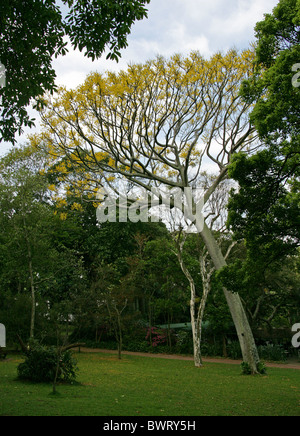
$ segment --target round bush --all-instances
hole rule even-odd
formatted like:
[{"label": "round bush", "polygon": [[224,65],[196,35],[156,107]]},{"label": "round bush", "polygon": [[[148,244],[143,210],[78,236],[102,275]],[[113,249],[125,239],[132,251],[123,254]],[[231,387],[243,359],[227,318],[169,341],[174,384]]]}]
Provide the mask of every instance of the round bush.
[{"label": "round bush", "polygon": [[[25,361],[18,366],[18,378],[29,380],[35,382],[53,382],[57,368],[58,358],[57,349],[54,347],[44,347],[39,345],[27,352]],[[61,353],[59,363],[57,381],[64,381],[69,382],[75,380],[77,371],[76,362],[72,357],[70,350]]]}]

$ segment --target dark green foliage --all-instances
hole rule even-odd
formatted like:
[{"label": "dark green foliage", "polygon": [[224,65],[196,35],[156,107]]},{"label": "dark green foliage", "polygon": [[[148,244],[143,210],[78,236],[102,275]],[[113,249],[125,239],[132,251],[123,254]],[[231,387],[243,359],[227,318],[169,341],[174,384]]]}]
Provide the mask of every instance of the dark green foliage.
[{"label": "dark green foliage", "polygon": [[59,363],[57,381],[71,382],[75,380],[77,368],[76,367],[76,362],[73,358],[70,350],[61,353],[60,358],[58,355],[58,351],[56,347],[45,347],[38,344],[35,344],[31,350],[27,352],[25,361],[18,366],[18,378],[40,383],[38,382],[53,382],[55,378],[58,361],[59,358]]},{"label": "dark green foliage", "polygon": [[2,360],[6,359],[7,354],[5,350],[3,350],[5,349],[0,347],[0,360]]},{"label": "dark green foliage", "polygon": [[275,361],[282,362],[287,360],[287,353],[282,345],[267,343],[269,344],[259,346],[258,349],[261,359],[269,361]]},{"label": "dark green foliage", "polygon": [[257,46],[256,50],[258,75],[250,82],[246,83],[243,90],[244,95],[256,102],[251,118],[261,137],[268,137],[270,133],[274,133],[280,131],[285,134],[290,135],[292,125],[295,130],[294,133],[299,134],[300,98],[300,89],[292,86],[292,81],[295,74],[292,67],[300,62],[300,6],[298,0],[280,0],[274,9],[272,14],[267,14],[264,20],[256,24]]},{"label": "dark green foliage", "polygon": [[29,103],[31,99],[53,89],[55,73],[52,67],[52,55],[64,54],[65,46],[63,39],[64,33],[61,14],[54,0],[45,2],[30,0],[23,1],[19,0],[2,0],[0,7],[0,60],[6,69],[6,86],[0,90],[1,104],[0,134],[2,140],[13,140],[15,133],[21,133],[21,126],[32,126],[33,122],[29,117],[25,108]]},{"label": "dark green foliage", "polygon": [[300,128],[300,87],[295,86],[294,77],[300,58],[300,3],[296,0],[280,0],[271,14],[267,14],[264,19],[256,25],[257,46],[256,51],[255,74],[251,79],[245,82],[241,90],[244,100],[255,104],[250,118],[258,133],[261,144],[259,151],[255,154],[249,155],[242,153],[235,155],[229,168],[229,176],[239,182],[239,191],[232,193],[229,205],[229,215],[228,222],[236,237],[245,239],[252,263],[256,263],[261,270],[273,262],[295,253],[295,249],[300,245]]},{"label": "dark green foliage", "polygon": [[269,258],[271,254],[275,258],[282,253],[291,252],[300,244],[300,198],[298,189],[299,185],[297,181],[296,162],[288,161],[283,157],[281,159],[276,156],[276,148],[264,149],[253,156],[249,157],[242,153],[235,156],[229,169],[229,175],[239,182],[240,188],[238,192],[232,192],[229,204],[229,213],[228,222],[235,232],[237,238],[246,238],[249,248],[257,252],[257,246],[264,247]]},{"label": "dark green foliage", "polygon": [[[51,201],[44,174],[40,169],[48,169],[42,153],[30,148],[16,149],[1,160],[0,207],[0,223],[3,230],[0,234],[0,321],[7,327],[7,340],[10,348],[15,345],[17,333],[26,342],[29,336],[32,301],[31,282],[35,288],[35,320],[34,337],[45,345],[56,344],[59,335],[62,343],[64,337],[68,337],[68,342],[88,342],[87,346],[116,349],[116,340],[113,334],[112,319],[107,312],[109,303],[111,315],[125,308],[121,315],[124,350],[167,353],[193,354],[192,332],[173,330],[172,324],[190,322],[189,308],[190,294],[187,281],[182,272],[175,254],[171,235],[162,223],[105,223],[99,226],[96,221],[96,212],[93,203],[82,201],[82,210],[73,210],[71,205],[79,199],[66,196],[66,204],[60,210],[66,214],[66,220],[59,219],[55,202]],[[245,263],[247,252],[244,243],[237,243],[228,258],[229,268],[212,276],[212,288],[206,309],[203,329],[202,354],[208,356],[223,355],[232,358],[241,358],[234,327],[222,288],[225,284],[229,291],[239,293],[244,302],[251,324],[256,330],[266,328],[268,335],[271,329],[284,326],[289,329],[291,319],[294,323],[299,321],[299,259],[295,257],[276,264],[275,271],[251,261]],[[194,277],[200,297],[202,288],[198,259],[203,247],[197,235],[189,235],[185,245],[184,259]],[[244,184],[259,179],[260,172],[265,170],[264,163],[253,159],[254,176],[244,176]],[[155,343],[155,335],[146,339],[148,327],[161,327],[165,329],[164,342]],[[24,240],[24,227],[27,232],[32,254],[31,258],[34,274],[30,283],[28,246]],[[222,244],[225,253],[231,241],[228,237]],[[259,253],[252,250],[257,258],[261,259],[262,249]],[[272,337],[267,335],[263,341],[273,341]],[[254,188],[250,196],[257,195]],[[263,200],[268,201],[268,191]]]},{"label": "dark green foliage", "polygon": [[[49,319],[49,306],[61,301],[70,299],[71,294],[80,292],[84,286],[84,273],[81,260],[75,246],[70,244],[69,227],[54,214],[54,209],[48,201],[47,183],[40,171],[43,167],[44,158],[43,154],[25,147],[14,149],[0,160],[1,179],[0,184],[0,225],[1,229],[0,242],[0,318],[7,327],[9,343],[13,342],[17,333],[25,339],[30,334],[36,333],[41,340],[44,335]],[[34,323],[30,320],[31,313]]]},{"label": "dark green foliage", "polygon": [[[242,362],[241,366],[242,370],[242,374],[245,375],[251,375],[252,373],[249,364],[245,362]],[[257,368],[259,374],[262,374],[260,375],[266,374],[266,369],[265,365],[261,362],[259,362]]]},{"label": "dark green foliage", "polygon": [[[100,57],[107,47],[109,50],[108,57],[117,61],[121,55],[119,51],[127,46],[127,37],[135,20],[140,20],[148,15],[144,6],[151,0],[128,0],[124,1],[106,0],[63,0],[64,5],[60,8],[54,0],[41,1],[31,0],[1,0],[0,7],[0,61],[6,69],[6,86],[0,89],[1,108],[0,113],[0,140],[15,142],[15,133],[22,133],[22,126],[34,126],[34,119],[30,119],[26,109],[32,98],[38,98],[37,109],[44,105],[39,97],[48,91],[52,92],[56,89],[55,80],[56,75],[52,65],[53,56],[65,55],[68,51],[64,37],[69,36],[73,47],[81,51],[85,50],[85,55],[94,59]],[[67,13],[63,16],[66,9]]]},{"label": "dark green foliage", "polygon": [[231,358],[232,359],[240,359],[242,358],[242,354],[239,342],[237,341],[231,341],[227,346],[227,357]]},{"label": "dark green foliage", "polygon": [[146,11],[144,5],[150,2],[150,0],[139,0],[123,1],[101,0],[83,1],[63,0],[71,8],[66,18],[66,32],[69,36],[73,45],[81,51],[86,50],[85,55],[94,59],[101,56],[107,45],[110,51],[106,58],[118,60],[121,55],[119,51],[127,46],[127,37],[130,33],[130,29],[135,21],[143,19],[146,15]]}]

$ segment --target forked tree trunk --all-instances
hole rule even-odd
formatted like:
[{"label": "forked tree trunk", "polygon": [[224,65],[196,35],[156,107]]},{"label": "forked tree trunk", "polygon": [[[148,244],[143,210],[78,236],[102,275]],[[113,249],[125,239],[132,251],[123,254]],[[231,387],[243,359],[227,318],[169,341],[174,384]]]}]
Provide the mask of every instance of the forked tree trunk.
[{"label": "forked tree trunk", "polygon": [[191,320],[193,340],[194,362],[194,363],[196,367],[201,367],[202,365],[201,346],[201,333],[199,321],[196,316],[196,305],[195,301],[196,297],[195,286],[193,279],[190,283],[191,293],[190,308]]},{"label": "forked tree trunk", "polygon": [[182,254],[182,250],[183,244],[178,244],[176,255],[177,255],[181,268],[184,274],[189,282],[191,295],[190,304],[190,311],[192,331],[193,343],[194,363],[196,367],[200,367],[204,364],[202,362],[201,347],[202,323],[208,292],[208,289],[203,289],[203,295],[198,309],[197,311],[196,304],[196,289],[194,280],[185,264],[183,260]]},{"label": "forked tree trunk", "polygon": [[[229,292],[224,286],[223,289],[236,330],[241,348],[243,359],[243,361],[249,364],[252,374],[258,373],[259,356],[251,328],[243,306],[240,297],[238,293]],[[227,265],[226,261],[211,231],[204,222],[204,227],[199,227],[199,231],[217,271]]]}]

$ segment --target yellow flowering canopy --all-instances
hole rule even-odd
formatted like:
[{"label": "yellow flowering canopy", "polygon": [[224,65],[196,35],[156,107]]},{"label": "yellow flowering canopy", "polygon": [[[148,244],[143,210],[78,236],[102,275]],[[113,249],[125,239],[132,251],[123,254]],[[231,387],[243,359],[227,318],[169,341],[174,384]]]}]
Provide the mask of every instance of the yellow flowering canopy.
[{"label": "yellow flowering canopy", "polygon": [[256,139],[254,130],[249,123],[249,106],[240,99],[239,90],[242,82],[252,74],[254,53],[249,49],[238,54],[234,49],[225,54],[218,53],[206,60],[197,52],[193,52],[187,57],[175,55],[169,59],[158,57],[143,64],[135,64],[128,66],[127,70],[116,73],[109,72],[102,74],[95,72],[90,74],[82,85],[74,90],[60,88],[56,97],[48,97],[46,110],[42,114],[44,129],[37,141],[46,145],[54,160],[65,159],[59,170],[63,174],[69,171],[68,165],[83,174],[89,174],[90,180],[105,180],[108,184],[118,177],[124,177],[131,182],[147,188],[154,184],[181,188],[191,186],[200,174],[204,160],[214,164],[223,179],[225,174],[231,155],[254,144]]}]

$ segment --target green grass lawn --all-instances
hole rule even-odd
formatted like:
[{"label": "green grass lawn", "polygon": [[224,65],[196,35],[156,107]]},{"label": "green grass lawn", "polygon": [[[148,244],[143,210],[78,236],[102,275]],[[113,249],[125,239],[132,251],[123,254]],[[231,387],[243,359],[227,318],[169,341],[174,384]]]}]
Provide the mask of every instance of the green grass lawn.
[{"label": "green grass lawn", "polygon": [[192,361],[169,360],[150,357],[124,356],[120,362],[115,355],[96,353],[74,353],[77,360],[79,370],[76,383],[69,385],[58,385],[58,395],[51,395],[52,386],[48,384],[34,384],[17,380],[17,365],[23,361],[22,356],[11,356],[9,361],[0,361],[0,415],[25,416],[151,416],[222,416],[226,415],[243,416],[300,416],[300,370],[269,368],[266,376],[242,376],[240,365],[218,364],[206,363],[202,369],[195,368]]}]

